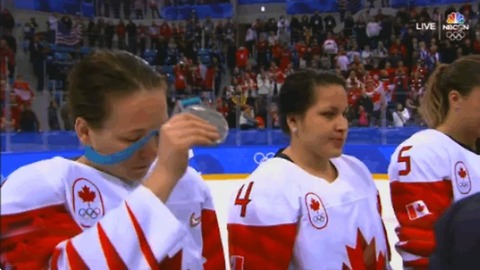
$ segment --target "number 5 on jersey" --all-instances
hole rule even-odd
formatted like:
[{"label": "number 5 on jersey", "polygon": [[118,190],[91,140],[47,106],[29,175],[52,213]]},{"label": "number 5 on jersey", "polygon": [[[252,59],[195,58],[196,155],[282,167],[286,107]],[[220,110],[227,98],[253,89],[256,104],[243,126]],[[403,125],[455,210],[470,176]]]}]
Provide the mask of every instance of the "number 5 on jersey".
[{"label": "number 5 on jersey", "polygon": [[242,206],[241,207],[241,211],[240,215],[241,217],[245,217],[247,208],[247,206],[250,202],[251,201],[250,196],[251,191],[253,187],[254,182],[249,182],[246,190],[247,191],[243,192],[246,184],[242,185],[237,194],[236,197],[234,205]]},{"label": "number 5 on jersey", "polygon": [[399,175],[402,176],[407,176],[411,171],[411,159],[409,155],[406,153],[413,147],[411,146],[403,146],[398,153],[397,162],[399,163],[403,163],[405,164],[405,168],[404,169],[399,171]]}]

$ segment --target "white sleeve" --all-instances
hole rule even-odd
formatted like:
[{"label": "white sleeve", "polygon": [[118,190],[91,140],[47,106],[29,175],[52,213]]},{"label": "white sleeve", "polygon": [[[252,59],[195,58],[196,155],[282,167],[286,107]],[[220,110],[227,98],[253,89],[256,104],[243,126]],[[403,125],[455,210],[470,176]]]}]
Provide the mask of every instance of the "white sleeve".
[{"label": "white sleeve", "polygon": [[[2,187],[1,215],[2,245],[11,246],[10,250],[0,249],[0,267],[12,266],[20,268],[30,266],[30,269],[42,269],[50,265],[52,269],[151,269],[157,267],[161,261],[178,253],[186,238],[187,232],[162,202],[148,189],[142,186],[133,191],[120,205],[107,212],[102,219],[89,229],[82,231],[75,221],[66,207],[65,187],[59,176],[50,175],[50,178],[38,172],[38,168],[28,166],[18,170],[11,175]],[[28,245],[18,244],[28,240]],[[34,254],[36,256],[25,256],[21,254]]]},{"label": "white sleeve", "polygon": [[123,269],[131,268],[136,269],[154,268],[159,265],[161,261],[167,257],[171,257],[180,251],[181,244],[186,234],[177,220],[164,204],[147,188],[141,187],[135,191],[118,207],[108,212],[103,219],[90,229],[60,244],[55,252],[51,263],[61,269],[69,269],[73,262],[83,261],[89,269],[117,266],[127,266]]}]

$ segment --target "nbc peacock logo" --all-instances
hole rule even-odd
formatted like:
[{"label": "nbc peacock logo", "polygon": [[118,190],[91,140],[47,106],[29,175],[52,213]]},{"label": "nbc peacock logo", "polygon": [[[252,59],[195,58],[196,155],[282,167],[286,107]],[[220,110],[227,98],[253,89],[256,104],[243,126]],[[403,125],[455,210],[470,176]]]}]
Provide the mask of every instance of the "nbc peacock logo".
[{"label": "nbc peacock logo", "polygon": [[458,12],[451,12],[447,17],[446,23],[449,24],[462,24],[462,26],[465,22],[465,20],[464,15]]},{"label": "nbc peacock logo", "polygon": [[446,19],[446,24],[442,24],[442,30],[446,31],[445,32],[445,36],[452,41],[460,41],[464,39],[467,35],[467,33],[470,29],[468,24],[466,22],[464,15],[458,12],[453,12],[449,14],[448,15]]}]

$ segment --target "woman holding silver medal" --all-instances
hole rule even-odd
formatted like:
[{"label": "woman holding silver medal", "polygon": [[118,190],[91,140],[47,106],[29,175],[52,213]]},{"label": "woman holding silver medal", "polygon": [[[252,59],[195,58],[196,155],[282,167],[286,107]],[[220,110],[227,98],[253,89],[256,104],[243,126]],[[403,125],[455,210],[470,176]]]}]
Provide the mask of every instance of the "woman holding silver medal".
[{"label": "woman holding silver medal", "polygon": [[[215,145],[225,138],[228,128],[215,114],[191,100],[183,104],[183,112],[168,119],[166,101],[166,81],[144,61],[128,53],[119,51],[96,51],[75,65],[69,76],[69,104],[77,135],[81,143],[86,146],[84,155],[74,161],[58,157],[37,162],[20,168],[11,174],[2,186],[2,197],[0,263],[1,269],[159,269],[216,269],[226,269],[216,215],[209,189],[196,171],[188,167],[189,150],[193,147]],[[95,209],[95,215],[85,215],[85,209]]]}]

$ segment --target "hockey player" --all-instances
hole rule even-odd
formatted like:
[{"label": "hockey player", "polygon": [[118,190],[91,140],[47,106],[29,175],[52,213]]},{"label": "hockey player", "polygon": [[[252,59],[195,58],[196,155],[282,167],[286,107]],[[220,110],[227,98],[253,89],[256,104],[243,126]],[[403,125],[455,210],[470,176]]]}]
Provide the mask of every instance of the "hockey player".
[{"label": "hockey player", "polygon": [[333,269],[386,269],[389,260],[388,245],[382,220],[379,212],[381,208],[378,199],[378,193],[370,172],[364,164],[354,157],[341,154],[347,134],[348,124],[345,115],[348,105],[344,80],[332,74],[318,74],[313,71],[300,71],[288,76],[279,94],[279,110],[282,128],[290,137],[290,145],[277,153],[275,157],[262,163],[251,175],[244,185],[236,193],[230,207],[228,225],[229,253],[232,269],[261,270],[310,269],[322,270]]},{"label": "hockey player", "polygon": [[399,241],[396,245],[398,251],[402,257],[404,266],[408,269],[427,269],[429,265],[429,258],[435,246],[433,228],[437,220],[451,203],[480,191],[480,157],[477,145],[480,138],[480,70],[480,55],[471,55],[457,60],[451,64],[439,66],[431,76],[421,106],[421,113],[430,128],[417,133],[399,145],[392,156],[388,171],[391,187],[391,195],[393,207],[399,223],[397,231]]},{"label": "hockey player", "polygon": [[[188,114],[180,114],[168,120],[166,104],[166,81],[142,60],[126,52],[114,51],[97,51],[80,61],[73,69],[69,76],[69,104],[75,124],[75,130],[81,143],[86,146],[85,155],[75,160],[58,157],[34,163],[18,169],[10,175],[1,188],[1,226],[0,265],[2,269],[206,269],[225,269],[224,256],[215,213],[208,188],[195,171],[187,167],[189,149],[195,145],[210,145],[220,137],[215,128],[196,116]],[[155,163],[149,174],[145,177],[155,159]]]}]

